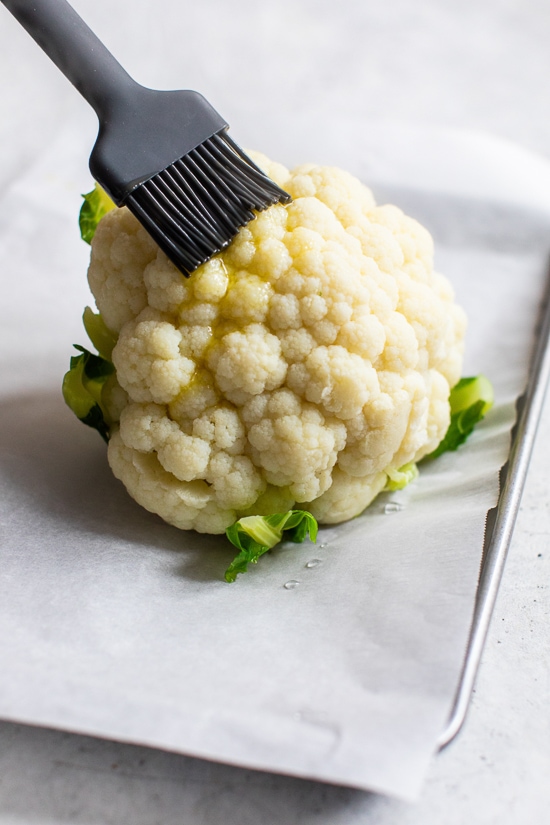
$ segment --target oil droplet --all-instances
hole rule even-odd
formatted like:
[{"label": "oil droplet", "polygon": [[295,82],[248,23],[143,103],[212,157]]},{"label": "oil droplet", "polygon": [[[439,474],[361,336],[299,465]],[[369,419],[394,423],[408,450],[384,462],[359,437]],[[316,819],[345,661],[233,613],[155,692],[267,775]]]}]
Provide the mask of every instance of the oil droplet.
[{"label": "oil droplet", "polygon": [[307,562],[305,566],[307,568],[313,568],[321,564],[322,564],[322,560],[317,558],[314,558]]},{"label": "oil droplet", "polygon": [[299,585],[299,581],[295,580],[289,580],[284,584],[284,588],[288,590],[294,589]]},{"label": "oil droplet", "polygon": [[389,514],[397,512],[403,510],[403,505],[397,502],[387,502],[384,507],[384,514]]}]

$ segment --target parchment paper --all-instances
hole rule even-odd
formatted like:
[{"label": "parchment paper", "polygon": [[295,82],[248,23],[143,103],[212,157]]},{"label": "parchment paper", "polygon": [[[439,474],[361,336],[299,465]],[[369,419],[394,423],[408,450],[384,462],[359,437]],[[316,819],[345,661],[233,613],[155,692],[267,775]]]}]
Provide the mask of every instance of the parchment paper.
[{"label": "parchment paper", "polygon": [[[305,121],[282,139],[278,158],[290,164],[314,160],[343,165],[372,184],[381,201],[389,198],[423,221],[436,235],[438,268],[451,278],[470,319],[465,374],[485,372],[494,382],[498,404],[464,449],[422,469],[419,480],[400,493],[382,496],[363,516],[345,525],[322,531],[317,545],[284,545],[231,586],[220,580],[232,552],[222,539],[177,531],[136,506],[110,474],[100,438],[71,417],[60,396],[59,385],[74,343],[85,342],[79,315],[90,299],[85,286],[86,248],[77,237],[78,193],[90,187],[85,164],[89,126],[70,119],[58,123],[50,142],[23,168],[13,171],[0,196],[0,268],[2,284],[0,439],[0,608],[0,717],[164,748],[214,760],[415,798],[451,706],[467,644],[488,509],[497,503],[499,469],[506,460],[516,397],[525,387],[550,237],[550,168],[504,144],[443,133],[406,132],[397,124],[380,124],[367,132],[354,122],[323,133]],[[276,137],[266,132],[265,149],[276,155]],[[5,136],[2,157],[11,151]]]}]

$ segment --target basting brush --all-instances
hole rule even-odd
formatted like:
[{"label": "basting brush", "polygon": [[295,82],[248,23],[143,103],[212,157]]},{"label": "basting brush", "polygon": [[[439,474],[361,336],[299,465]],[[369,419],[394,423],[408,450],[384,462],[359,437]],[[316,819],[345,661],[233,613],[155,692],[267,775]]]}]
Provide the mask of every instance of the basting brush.
[{"label": "basting brush", "polygon": [[187,276],[200,265],[227,246],[239,229],[255,217],[255,213],[277,202],[289,202],[291,198],[261,171],[227,134],[228,124],[199,93],[192,91],[157,91],[141,86],[131,78],[66,0],[0,0],[22,25],[95,110],[99,120],[98,137],[90,157],[90,172],[118,206],[127,206],[182,273]]}]

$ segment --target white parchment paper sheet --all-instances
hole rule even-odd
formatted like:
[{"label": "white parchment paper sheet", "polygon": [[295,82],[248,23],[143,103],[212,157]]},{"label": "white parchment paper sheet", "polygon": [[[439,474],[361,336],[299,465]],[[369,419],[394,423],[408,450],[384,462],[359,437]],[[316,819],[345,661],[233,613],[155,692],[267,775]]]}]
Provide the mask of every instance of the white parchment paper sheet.
[{"label": "white parchment paper sheet", "polygon": [[[281,139],[280,159],[289,163],[317,160],[344,165],[425,222],[436,235],[438,267],[451,277],[470,318],[466,373],[485,372],[494,381],[498,405],[465,448],[423,469],[420,479],[403,492],[380,498],[361,518],[321,533],[318,546],[284,546],[231,586],[220,580],[231,554],[223,539],[180,533],[137,507],[110,474],[100,438],[74,420],[60,398],[59,385],[73,342],[84,342],[79,315],[88,298],[84,275],[87,252],[77,235],[78,192],[88,188],[84,143],[88,130],[71,119],[59,122],[48,145],[35,152],[32,162],[14,172],[0,195],[0,268],[3,290],[0,351],[2,378],[0,409],[0,662],[0,717],[140,743],[236,764],[390,793],[407,798],[415,797],[451,706],[465,650],[474,601],[487,512],[498,496],[498,471],[506,459],[515,398],[524,388],[550,241],[550,171],[547,165],[502,144],[445,134],[411,132],[383,123],[363,134],[355,121],[324,132],[305,121]],[[266,132],[265,148],[276,156],[276,134]],[[11,151],[6,137],[2,157]]]}]

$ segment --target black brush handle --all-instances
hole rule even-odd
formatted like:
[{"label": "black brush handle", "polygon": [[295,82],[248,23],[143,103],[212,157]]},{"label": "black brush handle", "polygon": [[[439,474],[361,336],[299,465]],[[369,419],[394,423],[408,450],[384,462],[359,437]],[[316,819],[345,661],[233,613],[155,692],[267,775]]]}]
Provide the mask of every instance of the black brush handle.
[{"label": "black brush handle", "polygon": [[112,106],[116,106],[127,96],[129,88],[137,85],[66,0],[0,0],[91,105],[101,119],[107,117]]},{"label": "black brush handle", "polygon": [[156,91],[143,87],[131,78],[66,0],[0,0],[22,25],[95,110],[100,120],[98,137],[90,157],[90,169],[94,177],[118,205],[122,205],[133,190],[165,169],[213,136],[227,129],[227,124],[201,95],[193,91]]}]

